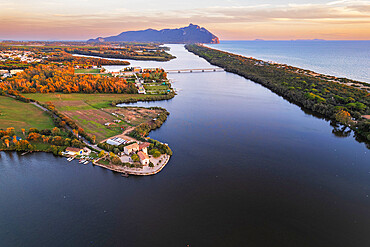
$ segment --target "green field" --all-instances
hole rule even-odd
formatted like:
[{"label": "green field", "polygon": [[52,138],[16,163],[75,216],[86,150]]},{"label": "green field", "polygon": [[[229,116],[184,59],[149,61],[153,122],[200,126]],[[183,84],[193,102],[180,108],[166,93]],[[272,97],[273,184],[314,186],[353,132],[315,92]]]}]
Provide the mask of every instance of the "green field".
[{"label": "green field", "polygon": [[[72,119],[90,135],[95,135],[97,141],[101,141],[109,137],[122,133],[121,127],[127,128],[133,125],[142,123],[154,117],[154,116],[147,118],[139,119],[130,123],[126,122],[122,117],[117,118],[111,114],[113,109],[118,109],[111,106],[111,101],[128,98],[133,98],[140,99],[148,96],[147,95],[135,94],[82,94],[78,93],[72,94],[51,93],[47,94],[36,93],[34,94],[23,94],[25,97],[34,99],[40,102],[52,102],[55,106],[57,110]],[[103,124],[108,122],[112,123],[115,119],[119,119],[123,122],[108,127]],[[141,115],[139,114],[135,112],[135,114]]]},{"label": "green field", "polygon": [[5,129],[9,127],[14,127],[19,134],[22,128],[28,129],[32,127],[39,129],[53,128],[54,126],[53,122],[50,116],[45,113],[40,109],[33,105],[29,103],[24,103],[8,97],[0,96],[0,129]]},{"label": "green field", "polygon": [[46,102],[51,101],[49,102],[68,101],[83,101],[93,107],[100,108],[110,107],[112,101],[130,98],[142,99],[148,96],[140,94],[91,94],[75,93],[71,94],[51,93],[47,94],[35,93],[31,93],[29,94],[22,94],[26,97],[42,102]]},{"label": "green field", "polygon": [[101,70],[99,69],[75,69],[75,73],[81,73],[85,74],[92,73],[100,73]]}]

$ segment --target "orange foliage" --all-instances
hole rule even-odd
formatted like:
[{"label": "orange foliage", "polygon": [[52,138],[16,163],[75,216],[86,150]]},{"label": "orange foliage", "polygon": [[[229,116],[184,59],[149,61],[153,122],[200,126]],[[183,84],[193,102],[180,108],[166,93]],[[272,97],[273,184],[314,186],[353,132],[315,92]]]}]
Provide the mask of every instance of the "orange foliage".
[{"label": "orange foliage", "polygon": [[60,67],[53,65],[39,65],[35,67],[27,69],[23,72],[1,83],[0,86],[4,91],[9,90],[16,90],[25,93],[33,93],[37,92],[44,93],[60,92],[67,93],[75,93],[79,92],[90,93],[122,93],[127,92],[128,84],[125,79],[117,77],[109,77],[98,75],[93,75],[89,74],[79,75],[74,75],[74,68],[70,66],[64,67]]}]

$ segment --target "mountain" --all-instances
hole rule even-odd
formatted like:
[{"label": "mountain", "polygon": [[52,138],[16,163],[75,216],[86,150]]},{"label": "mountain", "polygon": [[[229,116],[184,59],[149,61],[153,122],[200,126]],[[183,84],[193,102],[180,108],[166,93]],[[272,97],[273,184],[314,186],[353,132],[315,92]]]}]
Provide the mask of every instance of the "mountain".
[{"label": "mountain", "polygon": [[210,43],[215,44],[219,43],[219,38],[211,33],[206,29],[197,25],[190,24],[189,26],[181,28],[175,29],[167,29],[157,30],[151,29],[136,31],[131,31],[123,32],[116,36],[104,37],[106,38],[100,37],[93,39],[88,40],[88,42],[148,42],[171,43]]}]

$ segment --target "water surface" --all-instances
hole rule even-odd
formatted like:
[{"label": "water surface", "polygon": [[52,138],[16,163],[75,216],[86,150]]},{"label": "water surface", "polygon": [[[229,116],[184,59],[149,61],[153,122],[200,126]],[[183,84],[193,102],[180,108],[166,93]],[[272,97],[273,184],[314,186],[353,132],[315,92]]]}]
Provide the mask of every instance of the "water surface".
[{"label": "water surface", "polygon": [[234,53],[267,61],[273,61],[315,71],[316,72],[339,77],[344,77],[365,82],[370,83],[370,41],[316,41],[309,40],[305,41],[223,41],[219,44],[209,45],[210,47]]},{"label": "water surface", "polygon": [[[333,134],[329,122],[306,113],[299,108],[261,86],[234,74],[223,72],[212,73],[170,74],[179,93],[174,99],[167,101],[136,104],[144,106],[158,106],[166,108],[171,114],[162,127],[149,135],[153,138],[168,143],[174,154],[165,169],[156,176],[124,178],[117,174],[99,167],[86,166],[44,153],[22,156],[12,153],[0,152],[0,246],[248,246],[370,246],[370,154],[367,148],[352,137],[340,138]],[[185,51],[181,45],[172,45],[172,52],[179,58],[167,63],[134,61],[144,67],[161,66],[167,68],[211,67],[206,61]]]}]

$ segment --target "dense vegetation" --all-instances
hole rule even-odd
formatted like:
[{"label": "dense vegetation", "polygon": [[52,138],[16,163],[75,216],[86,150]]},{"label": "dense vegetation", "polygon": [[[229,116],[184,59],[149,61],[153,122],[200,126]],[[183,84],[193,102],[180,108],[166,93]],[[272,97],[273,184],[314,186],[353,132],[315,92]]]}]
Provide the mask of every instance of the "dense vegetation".
[{"label": "dense vegetation", "polygon": [[[167,47],[161,47],[157,44],[139,44],[132,43],[114,42],[94,44],[90,44],[82,42],[28,42],[4,41],[0,43],[0,69],[23,69],[34,66],[41,63],[45,64],[54,63],[71,63],[76,66],[80,64],[84,66],[89,65],[93,66],[112,65],[128,65],[129,62],[120,60],[102,59],[103,58],[133,59],[136,60],[148,60],[167,61],[176,57],[166,52]],[[75,56],[71,54],[89,55],[96,56],[96,58]]]},{"label": "dense vegetation", "polygon": [[127,82],[125,79],[117,77],[110,77],[98,75],[84,74],[83,75],[74,73],[74,68],[70,66],[42,65],[38,65],[35,67],[29,68],[13,77],[9,78],[5,81],[0,83],[0,88],[5,91],[10,90],[16,90],[23,93],[47,93],[52,92],[75,93],[79,92],[88,93],[136,93],[137,89],[132,82]]},{"label": "dense vegetation", "polygon": [[70,146],[75,147],[81,148],[85,145],[69,132],[66,132],[56,127],[52,129],[47,129],[39,130],[35,128],[31,128],[27,131],[24,129],[21,130],[23,133],[17,136],[14,128],[10,127],[5,130],[0,130],[0,150],[15,151],[38,151],[51,152],[57,155],[61,152],[65,150],[65,148]]},{"label": "dense vegetation", "polygon": [[[343,84],[336,81],[325,79],[325,76],[312,76],[305,71],[301,69],[290,66],[282,66],[279,64],[268,63],[263,61],[217,50],[198,45],[187,45],[186,48],[191,52],[205,59],[212,64],[219,66],[230,72],[235,73],[261,84],[274,92],[299,105],[348,126],[361,136],[370,141],[370,121],[362,118],[362,115],[370,115],[370,93],[365,90]],[[339,81],[344,81],[341,77]],[[346,78],[346,82],[351,81]]]},{"label": "dense vegetation", "polygon": [[152,129],[153,130],[154,130],[162,126],[162,125],[167,119],[168,114],[169,116],[169,112],[162,108],[158,107],[152,107],[148,109],[159,109],[164,110],[155,118],[157,119],[153,120],[149,123],[143,123],[137,126],[129,135],[139,140],[144,140],[143,137],[146,137]]}]

